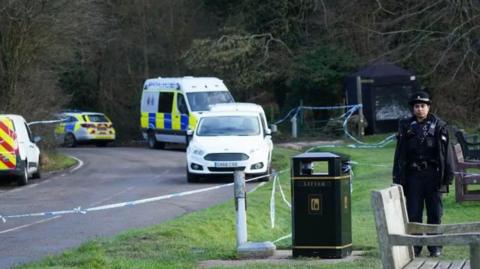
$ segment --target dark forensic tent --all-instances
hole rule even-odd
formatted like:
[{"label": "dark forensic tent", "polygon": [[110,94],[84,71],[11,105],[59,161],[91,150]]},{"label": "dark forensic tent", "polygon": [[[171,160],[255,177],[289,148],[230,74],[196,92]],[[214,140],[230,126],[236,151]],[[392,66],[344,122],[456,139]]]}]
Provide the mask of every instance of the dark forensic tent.
[{"label": "dark forensic tent", "polygon": [[[345,80],[346,96],[346,101],[348,105],[358,104],[357,95],[357,84],[361,85],[361,95],[363,106],[363,112],[368,125],[365,130],[365,134],[371,134],[391,132],[397,131],[398,125],[398,119],[411,115],[410,109],[408,105],[408,98],[414,92],[419,90],[420,86],[414,74],[404,69],[385,60],[379,60],[347,76]],[[359,83],[357,77],[361,79]]]}]

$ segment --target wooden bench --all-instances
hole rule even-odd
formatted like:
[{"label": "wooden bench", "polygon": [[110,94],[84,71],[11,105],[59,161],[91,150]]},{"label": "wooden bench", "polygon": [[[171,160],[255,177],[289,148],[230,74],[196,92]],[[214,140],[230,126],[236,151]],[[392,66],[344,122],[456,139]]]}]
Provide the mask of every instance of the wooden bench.
[{"label": "wooden bench", "polygon": [[[480,222],[476,223],[453,224],[443,225],[433,225],[417,223],[410,223],[408,219],[403,189],[399,184],[379,191],[372,191],[372,205],[374,212],[380,255],[384,269],[417,268],[443,268],[480,269]],[[430,258],[414,258],[413,245],[470,245],[470,261],[465,260],[461,261],[449,261]],[[438,234],[436,235],[412,235],[415,234],[425,234],[423,233]]]},{"label": "wooden bench", "polygon": [[461,146],[464,155],[463,155],[466,160],[480,160],[480,143],[478,142],[471,142],[467,141],[466,135],[462,131],[458,130],[455,134],[457,141]]},{"label": "wooden bench", "polygon": [[480,161],[465,161],[461,145],[456,144],[453,146],[455,169],[455,196],[457,202],[468,201],[480,201],[480,189],[474,190],[469,189],[469,186],[476,185],[480,185],[480,172],[472,173],[468,173],[467,169],[472,168],[480,168]]}]

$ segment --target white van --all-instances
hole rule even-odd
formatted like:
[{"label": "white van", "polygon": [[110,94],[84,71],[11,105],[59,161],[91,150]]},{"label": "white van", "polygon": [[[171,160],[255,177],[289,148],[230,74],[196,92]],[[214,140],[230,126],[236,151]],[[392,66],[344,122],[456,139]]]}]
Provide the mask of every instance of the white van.
[{"label": "white van", "polygon": [[163,148],[166,142],[184,144],[188,143],[187,136],[187,130],[194,130],[199,118],[203,112],[208,111],[211,105],[222,103],[231,103],[235,101],[221,79],[210,77],[195,77],[163,78],[159,77],[146,80],[144,84],[141,102],[141,116],[140,120],[143,137],[148,141],[149,148]]},{"label": "white van", "polygon": [[18,185],[27,185],[29,178],[40,178],[40,151],[36,143],[40,140],[39,137],[34,137],[24,118],[18,115],[0,115],[0,175],[5,176],[16,176]]}]

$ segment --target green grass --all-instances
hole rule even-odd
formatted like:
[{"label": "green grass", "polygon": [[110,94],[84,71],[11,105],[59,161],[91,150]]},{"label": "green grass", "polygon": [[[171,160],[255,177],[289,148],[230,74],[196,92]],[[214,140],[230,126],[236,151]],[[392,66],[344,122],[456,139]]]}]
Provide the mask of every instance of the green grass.
[{"label": "green grass", "polygon": [[[171,221],[145,229],[132,230],[115,237],[90,241],[77,248],[57,256],[49,257],[39,262],[19,267],[23,268],[117,268],[196,268],[199,261],[213,259],[235,259],[235,220],[234,201],[230,201],[201,211],[186,215]],[[344,268],[352,269],[359,268],[381,268],[378,251],[376,235],[370,203],[370,191],[391,185],[391,167],[394,147],[393,143],[385,148],[373,149],[354,149],[346,147],[326,148],[324,150],[348,155],[359,164],[353,167],[355,176],[353,182],[352,205],[352,229],[354,250],[364,251],[363,259],[353,262],[343,262],[336,264],[299,264],[267,265],[263,264],[243,266],[238,268]],[[282,201],[278,190],[276,194],[276,220],[274,229],[270,229],[269,206],[272,183],[272,181],[248,196],[248,233],[250,241],[271,241],[291,233],[291,220],[290,211]],[[480,204],[473,202],[458,204],[454,203],[454,193],[453,189],[444,199],[445,210],[444,223],[468,222],[478,220]],[[277,170],[288,169],[291,156],[299,152],[278,148],[274,150],[273,162]],[[464,247],[445,247],[445,258],[468,258],[468,249]],[[288,199],[290,199],[290,172],[280,174],[280,181]],[[276,243],[278,249],[290,249],[291,240],[287,239]]]},{"label": "green grass", "polygon": [[76,160],[64,154],[54,151],[43,151],[41,157],[41,165],[42,171],[48,172],[61,170],[66,169],[75,165],[77,162]]}]

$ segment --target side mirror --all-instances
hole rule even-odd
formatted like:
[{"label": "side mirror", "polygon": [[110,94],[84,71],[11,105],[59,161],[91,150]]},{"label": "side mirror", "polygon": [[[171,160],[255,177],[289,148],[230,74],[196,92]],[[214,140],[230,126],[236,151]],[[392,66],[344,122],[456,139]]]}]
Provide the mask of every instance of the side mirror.
[{"label": "side mirror", "polygon": [[269,126],[271,130],[271,133],[275,133],[278,132],[278,129],[276,124],[272,124]]},{"label": "side mirror", "polygon": [[36,144],[42,140],[43,139],[39,136],[34,136],[33,138],[33,142]]},{"label": "side mirror", "polygon": [[193,136],[194,131],[192,129],[188,129],[186,133],[186,135],[190,137]]}]

